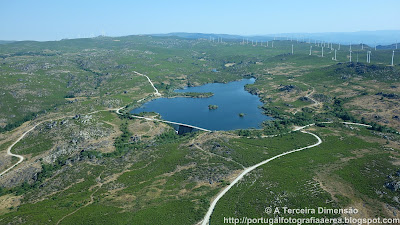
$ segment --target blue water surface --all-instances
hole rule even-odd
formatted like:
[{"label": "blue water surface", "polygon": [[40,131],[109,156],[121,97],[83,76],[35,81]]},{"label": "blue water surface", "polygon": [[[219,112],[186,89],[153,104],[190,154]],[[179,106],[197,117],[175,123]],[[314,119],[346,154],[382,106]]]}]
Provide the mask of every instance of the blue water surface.
[{"label": "blue water surface", "polygon": [[[195,87],[190,87],[183,89],[175,90],[175,92],[211,92],[215,94],[209,98],[189,98],[185,97],[169,98],[159,98],[143,104],[142,106],[131,111],[131,113],[150,112],[158,112],[164,120],[183,123],[211,130],[229,130],[253,128],[260,128],[261,123],[265,120],[273,119],[261,113],[263,111],[258,107],[262,105],[258,96],[251,94],[244,89],[245,84],[254,84],[255,78],[231,82],[226,84],[218,83],[213,83]],[[209,110],[207,105],[217,105],[219,109],[213,110]],[[240,113],[245,113],[244,117],[239,116]]]}]

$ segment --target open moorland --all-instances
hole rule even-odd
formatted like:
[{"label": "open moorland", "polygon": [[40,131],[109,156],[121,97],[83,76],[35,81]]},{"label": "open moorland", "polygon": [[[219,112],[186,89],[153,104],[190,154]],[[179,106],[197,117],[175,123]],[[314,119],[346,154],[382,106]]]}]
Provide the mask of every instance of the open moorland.
[{"label": "open moorland", "polygon": [[[124,37],[103,37],[45,42],[26,41],[1,44],[0,52],[0,173],[0,224],[193,224],[208,223],[204,219],[213,202],[221,191],[229,189],[216,203],[209,220],[210,224],[222,224],[227,217],[243,218],[275,217],[265,212],[266,207],[311,208],[324,207],[334,209],[355,208],[360,211],[356,214],[334,214],[306,215],[321,218],[330,218],[351,216],[357,218],[400,218],[400,59],[397,49],[393,66],[391,65],[393,46],[341,45],[334,43],[306,42],[279,40],[251,44],[240,40],[228,40],[213,42],[203,39],[188,39],[175,37],[128,36]],[[256,78],[255,84],[246,85],[245,90],[260,97],[263,113],[274,118],[263,123],[261,129],[222,131],[199,131],[178,135],[170,124],[162,122],[157,113],[144,113],[139,115],[153,120],[130,116],[129,110],[157,97],[210,97],[213,93],[174,93],[174,89],[217,82],[224,83],[250,77]],[[234,181],[243,171],[275,156],[279,156],[247,173],[238,181]],[[371,51],[371,63],[367,62],[367,51]],[[301,215],[283,214],[279,216],[305,217]],[[281,154],[296,149],[302,150],[280,156]]]}]

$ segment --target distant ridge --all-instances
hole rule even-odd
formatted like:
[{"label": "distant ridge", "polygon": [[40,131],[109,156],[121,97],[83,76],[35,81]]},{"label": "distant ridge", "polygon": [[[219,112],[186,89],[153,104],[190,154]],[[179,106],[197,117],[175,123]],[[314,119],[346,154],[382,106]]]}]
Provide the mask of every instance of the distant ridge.
[{"label": "distant ridge", "polygon": [[378,45],[390,45],[400,41],[400,30],[383,30],[379,31],[369,31],[347,32],[334,32],[312,33],[281,33],[277,34],[255,35],[247,36],[241,35],[225,34],[203,33],[194,33],[176,32],[164,34],[148,34],[154,36],[175,36],[183,38],[194,39],[204,39],[215,38],[215,39],[219,38],[233,40],[242,40],[243,38],[255,41],[269,41],[274,39],[274,38],[282,40],[283,39],[289,39],[293,38],[293,40],[308,41],[308,40],[315,41],[315,40],[329,42],[347,44],[358,44],[363,43],[371,46]]},{"label": "distant ridge", "polygon": [[0,40],[0,44],[6,44],[16,42],[16,41],[2,40]]},{"label": "distant ridge", "polygon": [[363,43],[372,46],[376,44],[379,45],[389,45],[395,43],[400,40],[400,30],[382,30],[378,31],[368,31],[346,32],[335,32],[313,33],[295,33],[291,34],[287,33],[277,34],[283,36],[288,36],[292,35],[296,38],[309,38],[316,40],[320,40],[330,42],[340,42],[344,44],[349,44],[350,42],[354,44],[358,44]]},{"label": "distant ridge", "polygon": [[[175,36],[183,38],[194,39],[204,39],[215,38],[217,42],[217,38],[228,39],[240,39],[247,38],[247,37],[239,35],[224,34],[204,33],[194,33],[176,32],[172,32],[174,33],[160,34],[149,34],[152,36]],[[260,37],[265,39],[267,37]]]}]

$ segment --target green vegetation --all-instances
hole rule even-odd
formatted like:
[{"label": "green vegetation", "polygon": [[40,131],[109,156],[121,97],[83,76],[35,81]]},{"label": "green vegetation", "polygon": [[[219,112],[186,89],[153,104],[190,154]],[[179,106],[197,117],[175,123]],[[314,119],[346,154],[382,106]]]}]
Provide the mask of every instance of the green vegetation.
[{"label": "green vegetation", "polygon": [[253,165],[273,156],[291,150],[313,144],[316,142],[315,138],[310,135],[297,132],[293,132],[293,133],[282,135],[276,137],[262,138],[249,138],[245,137],[237,139],[226,140],[217,138],[216,139],[212,139],[205,143],[202,147],[216,154],[229,158],[246,166]]},{"label": "green vegetation", "polygon": [[175,97],[183,97],[200,98],[208,98],[213,96],[214,94],[210,92],[203,93],[195,92],[182,92],[176,93],[178,92],[174,92],[170,94],[169,93],[168,97],[174,96]]},{"label": "green vegetation", "polygon": [[216,105],[209,105],[208,108],[210,110],[214,110],[218,109],[218,106]]},{"label": "green vegetation", "polygon": [[17,127],[18,127],[24,123],[24,122],[29,121],[35,118],[36,117],[36,113],[31,113],[27,115],[26,115],[22,118],[14,122],[10,123],[9,123],[3,127],[0,127],[0,132],[3,132],[12,130]]},{"label": "green vegetation", "polygon": [[[390,159],[386,150],[382,149],[380,145],[369,143],[357,137],[347,135],[354,132],[340,125],[341,136],[335,136],[333,129],[317,128],[317,134],[323,137],[324,141],[320,146],[280,158],[264,165],[259,169],[247,176],[225,195],[217,205],[211,219],[211,223],[221,223],[224,217],[240,217],[245,216],[257,218],[261,216],[268,217],[274,216],[265,213],[265,207],[270,207],[309,208],[323,207],[332,208],[346,208],[354,201],[361,198],[365,203],[371,206],[371,210],[378,213],[381,209],[373,202],[377,200],[387,202],[398,207],[398,203],[393,202],[393,196],[397,193],[388,189],[384,185],[388,175],[393,173],[395,167],[390,164]],[[356,195],[347,192],[335,192],[335,187],[350,187],[355,187]],[[281,216],[305,217],[301,215],[281,214]],[[320,215],[316,214],[310,216],[324,217],[337,215]],[[319,183],[323,183],[326,188],[321,187]],[[242,197],[237,198],[238,194]],[[336,174],[340,175],[338,179]]]},{"label": "green vegetation", "polygon": [[41,187],[40,186],[45,180],[47,178],[51,177],[55,171],[59,170],[62,166],[66,165],[66,159],[61,157],[57,159],[57,161],[53,164],[43,164],[41,165],[42,169],[37,175],[35,182],[32,184],[27,183],[27,182],[22,183],[21,185],[9,190],[9,192],[14,193],[17,195],[21,195],[33,190],[34,190]]},{"label": "green vegetation", "polygon": [[28,154],[32,154],[32,156],[35,156],[45,151],[46,151],[50,150],[53,146],[54,144],[49,134],[37,134],[35,135],[29,135],[16,144],[13,149],[17,154],[21,154],[24,155]]},{"label": "green vegetation", "polygon": [[[46,42],[17,42],[5,44],[0,49],[0,86],[2,149],[6,149],[15,139],[16,128],[26,121],[54,120],[41,124],[13,147],[13,153],[29,156],[20,168],[27,168],[11,179],[1,180],[0,196],[8,195],[20,199],[13,207],[0,212],[0,223],[59,224],[196,224],[202,219],[212,199],[233,180],[240,170],[282,153],[316,143],[315,136],[299,132],[291,132],[293,127],[316,123],[312,131],[324,141],[317,147],[283,156],[264,165],[248,174],[221,199],[212,215],[211,224],[221,224],[224,217],[266,217],[265,207],[313,208],[317,206],[331,208],[344,208],[362,202],[370,213],[369,217],[390,216],[381,206],[386,205],[399,209],[396,185],[399,180],[399,115],[397,111],[399,98],[398,66],[388,67],[391,49],[374,50],[372,63],[348,63],[348,45],[337,52],[337,61],[331,60],[334,53],[328,49],[321,58],[321,48],[313,47],[312,55],[308,55],[310,43],[274,40],[274,48],[239,44],[238,40],[221,43],[172,37],[128,36],[119,38],[104,37]],[[216,82],[224,83],[248,77],[256,78],[256,82],[244,88],[251,93],[259,96],[263,104],[261,109],[274,120],[264,121],[263,129],[245,129],[223,132],[195,132],[179,136],[171,126],[156,122],[131,118],[128,113],[130,109],[154,98],[154,91],[145,77],[136,75],[134,71],[148,75],[164,97],[210,98],[214,93],[174,93],[174,89]],[[342,124],[342,120],[370,124],[370,128]],[[353,51],[363,54],[372,48],[353,45]],[[127,105],[120,116],[109,110]],[[139,115],[158,118],[157,113],[145,113]],[[14,163],[19,159],[12,157],[5,164]],[[290,54],[292,44],[295,44],[295,55]],[[209,105],[209,110],[216,110],[218,105]],[[240,117],[248,116],[239,112]]]}]

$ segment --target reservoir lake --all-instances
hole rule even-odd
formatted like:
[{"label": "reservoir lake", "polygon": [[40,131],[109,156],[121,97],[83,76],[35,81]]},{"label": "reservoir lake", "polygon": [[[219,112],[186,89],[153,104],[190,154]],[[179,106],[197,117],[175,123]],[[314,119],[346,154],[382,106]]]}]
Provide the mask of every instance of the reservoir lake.
[{"label": "reservoir lake", "polygon": [[[258,96],[251,94],[244,89],[245,84],[253,84],[255,81],[254,77],[249,79],[243,79],[239,81],[230,82],[225,84],[221,83],[211,83],[196,87],[191,87],[175,90],[175,92],[211,92],[215,94],[211,97],[207,98],[190,98],[186,97],[164,98],[155,99],[142,105],[142,106],[131,111],[131,113],[152,112],[160,113],[162,119],[165,120],[187,124],[210,130],[229,130],[255,128],[261,128],[262,121],[273,119],[262,113],[262,109],[258,108],[263,105]],[[210,105],[217,105],[218,109],[211,110],[207,107]],[[244,113],[243,117],[238,116],[240,113]]]}]

